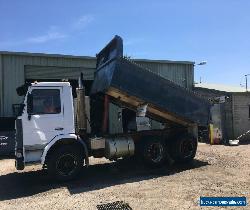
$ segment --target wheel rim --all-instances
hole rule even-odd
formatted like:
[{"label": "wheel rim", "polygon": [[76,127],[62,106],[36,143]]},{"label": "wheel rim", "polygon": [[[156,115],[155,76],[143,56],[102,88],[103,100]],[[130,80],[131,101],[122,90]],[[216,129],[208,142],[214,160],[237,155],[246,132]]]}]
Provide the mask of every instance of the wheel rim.
[{"label": "wheel rim", "polygon": [[156,163],[160,162],[163,158],[164,154],[164,149],[162,145],[163,144],[157,143],[153,143],[155,144],[151,144],[148,148],[148,154],[147,154],[149,159],[153,162]]},{"label": "wheel rim", "polygon": [[189,140],[184,140],[181,144],[180,151],[181,149],[181,153],[184,157],[188,157],[193,154],[195,146],[194,148],[194,146],[193,142]]},{"label": "wheel rim", "polygon": [[56,163],[56,168],[59,174],[63,176],[68,176],[72,174],[73,174],[77,167],[77,162],[74,156],[70,154],[66,154],[61,156],[60,156]]}]

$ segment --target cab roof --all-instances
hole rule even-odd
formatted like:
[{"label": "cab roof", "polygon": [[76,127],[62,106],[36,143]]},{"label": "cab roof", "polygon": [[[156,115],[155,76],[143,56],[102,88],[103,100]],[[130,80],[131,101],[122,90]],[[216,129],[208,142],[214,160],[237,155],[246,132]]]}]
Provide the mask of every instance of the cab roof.
[{"label": "cab roof", "polygon": [[56,87],[61,86],[70,86],[70,83],[68,82],[35,82],[30,84],[32,84],[32,86],[52,86],[50,87],[58,86]]}]

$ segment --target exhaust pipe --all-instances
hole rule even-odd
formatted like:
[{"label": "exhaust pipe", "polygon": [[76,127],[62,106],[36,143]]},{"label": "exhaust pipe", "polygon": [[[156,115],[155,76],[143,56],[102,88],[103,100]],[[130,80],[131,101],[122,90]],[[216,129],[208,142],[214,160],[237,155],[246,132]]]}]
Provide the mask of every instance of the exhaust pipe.
[{"label": "exhaust pipe", "polygon": [[79,85],[77,89],[76,88],[77,98],[77,111],[76,115],[77,127],[77,131],[79,135],[85,135],[87,131],[87,120],[86,116],[85,101],[85,88],[83,82],[83,75],[82,72],[79,78],[78,85]]}]

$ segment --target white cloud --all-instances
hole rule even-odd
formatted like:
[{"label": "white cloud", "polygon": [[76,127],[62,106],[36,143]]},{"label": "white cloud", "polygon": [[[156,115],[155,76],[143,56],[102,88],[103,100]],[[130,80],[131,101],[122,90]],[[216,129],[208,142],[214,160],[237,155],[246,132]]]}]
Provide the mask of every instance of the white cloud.
[{"label": "white cloud", "polygon": [[129,46],[144,42],[145,40],[142,38],[134,38],[130,39],[126,39],[128,40],[124,41],[124,45],[127,46]]},{"label": "white cloud", "polygon": [[17,44],[16,42],[6,41],[2,41],[4,42],[0,42],[0,50],[2,50],[2,48],[11,47]]},{"label": "white cloud", "polygon": [[75,30],[80,30],[86,28],[94,19],[92,15],[85,15],[78,18],[75,22],[71,23],[73,24],[73,28],[70,29],[68,25],[68,31],[65,33],[60,32],[60,28],[57,26],[50,26],[48,32],[43,35],[41,35],[33,37],[28,38],[26,41],[30,43],[45,43],[51,41],[62,39],[72,35]]},{"label": "white cloud", "polygon": [[91,15],[84,15],[82,16],[73,23],[73,29],[83,29],[87,27],[85,26],[88,26],[94,19],[95,18]]},{"label": "white cloud", "polygon": [[127,56],[131,57],[131,59],[134,59],[143,57],[147,56],[146,57],[150,54],[148,52],[144,51],[135,52],[133,51],[134,52],[129,52],[128,51]]},{"label": "white cloud", "polygon": [[47,32],[42,35],[35,36],[31,37],[21,40],[16,40],[10,41],[0,42],[0,48],[3,48],[17,46],[26,44],[30,43],[31,44],[37,44],[46,43],[51,41],[55,41],[67,38],[68,36],[68,35],[61,32],[59,32],[58,27],[54,26],[51,26]]},{"label": "white cloud", "polygon": [[32,43],[44,43],[49,41],[63,39],[67,37],[68,36],[62,33],[58,32],[54,31],[56,32],[47,32],[46,34],[38,36],[32,37],[27,39],[27,42]]},{"label": "white cloud", "polygon": [[28,43],[33,44],[37,44],[46,43],[51,41],[55,41],[62,40],[68,37],[76,35],[75,34],[76,29],[77,31],[85,29],[94,19],[95,18],[91,15],[83,15],[70,24],[65,26],[62,31],[62,27],[57,26],[53,25],[48,28],[47,32],[44,33],[40,35],[28,37],[28,38],[20,40],[15,40],[11,41],[9,40],[2,42],[0,42],[0,48],[13,47],[11,46],[23,45]]}]

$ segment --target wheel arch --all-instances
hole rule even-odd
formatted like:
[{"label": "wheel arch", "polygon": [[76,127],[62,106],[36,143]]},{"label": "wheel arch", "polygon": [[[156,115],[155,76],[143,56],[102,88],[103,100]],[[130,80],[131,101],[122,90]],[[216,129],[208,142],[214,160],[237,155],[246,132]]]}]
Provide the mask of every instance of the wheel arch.
[{"label": "wheel arch", "polygon": [[75,145],[83,151],[85,162],[87,166],[89,165],[88,150],[87,146],[83,139],[82,139],[78,136],[74,134],[70,134],[66,135],[61,135],[54,138],[44,149],[43,153],[41,157],[41,163],[42,165],[46,164],[47,159],[51,153],[60,147],[64,145]]}]

